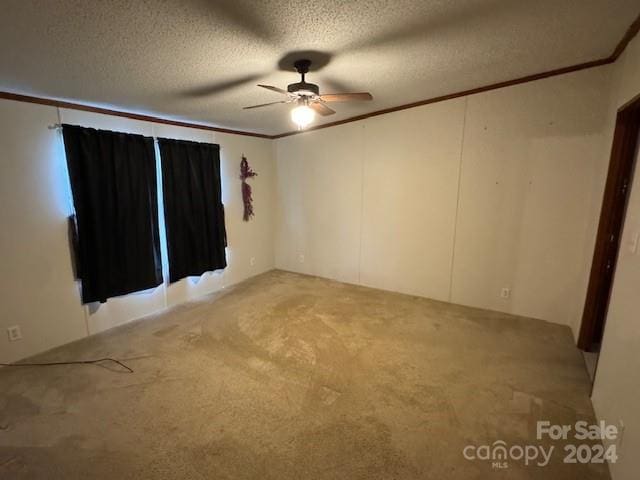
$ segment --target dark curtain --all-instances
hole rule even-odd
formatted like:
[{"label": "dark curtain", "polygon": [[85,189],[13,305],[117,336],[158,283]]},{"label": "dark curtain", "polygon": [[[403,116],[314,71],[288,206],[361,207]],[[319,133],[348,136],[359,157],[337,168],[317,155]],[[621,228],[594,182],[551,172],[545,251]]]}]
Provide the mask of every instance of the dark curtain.
[{"label": "dark curtain", "polygon": [[156,287],[162,283],[162,272],[158,224],[156,172],[154,144],[153,138],[68,125],[63,125],[63,136],[76,215],[77,235],[77,270],[81,278],[83,303],[99,301],[104,303],[107,298]]},{"label": "dark curtain", "polygon": [[198,276],[205,272],[225,268],[227,264],[225,255],[226,237],[221,191],[220,158],[219,145],[168,139],[158,139],[161,156],[164,208],[169,266],[170,281],[174,282],[188,276]]}]

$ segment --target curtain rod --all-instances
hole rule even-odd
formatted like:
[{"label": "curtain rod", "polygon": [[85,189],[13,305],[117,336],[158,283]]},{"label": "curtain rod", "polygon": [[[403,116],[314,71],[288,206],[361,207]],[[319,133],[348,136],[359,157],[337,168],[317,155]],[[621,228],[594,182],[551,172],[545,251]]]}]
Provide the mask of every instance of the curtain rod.
[{"label": "curtain rod", "polygon": [[[46,127],[50,130],[58,130],[62,129],[63,125],[60,123],[56,123],[54,124],[48,125],[48,127]],[[150,136],[156,140],[159,138],[154,135]],[[218,144],[219,149],[222,151],[222,146]],[[241,155],[244,156],[244,153]]]}]

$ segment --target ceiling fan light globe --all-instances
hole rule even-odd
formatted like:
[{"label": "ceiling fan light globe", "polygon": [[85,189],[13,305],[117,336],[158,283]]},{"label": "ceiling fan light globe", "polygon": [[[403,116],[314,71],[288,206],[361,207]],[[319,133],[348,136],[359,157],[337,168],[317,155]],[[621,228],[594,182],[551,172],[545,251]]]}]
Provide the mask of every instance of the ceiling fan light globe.
[{"label": "ceiling fan light globe", "polygon": [[303,129],[313,122],[315,115],[315,111],[306,105],[301,105],[296,107],[291,110],[291,118],[293,122],[297,125],[299,130]]}]

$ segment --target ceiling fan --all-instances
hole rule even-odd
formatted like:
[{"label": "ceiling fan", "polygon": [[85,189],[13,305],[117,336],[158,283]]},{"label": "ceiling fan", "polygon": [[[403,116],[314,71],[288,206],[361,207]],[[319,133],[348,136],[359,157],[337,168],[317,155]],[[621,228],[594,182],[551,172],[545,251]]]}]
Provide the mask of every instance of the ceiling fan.
[{"label": "ceiling fan", "polygon": [[258,86],[287,96],[287,99],[268,103],[244,107],[244,109],[253,109],[272,105],[293,103],[297,106],[291,110],[291,118],[300,130],[309,125],[315,117],[316,113],[325,116],[337,113],[327,106],[326,103],[337,102],[360,101],[368,101],[374,99],[369,92],[357,93],[320,94],[318,85],[305,82],[305,76],[309,71],[310,66],[312,62],[307,59],[300,59],[293,63],[297,71],[301,76],[301,81],[296,83],[289,84],[285,90],[269,85],[258,85]]}]

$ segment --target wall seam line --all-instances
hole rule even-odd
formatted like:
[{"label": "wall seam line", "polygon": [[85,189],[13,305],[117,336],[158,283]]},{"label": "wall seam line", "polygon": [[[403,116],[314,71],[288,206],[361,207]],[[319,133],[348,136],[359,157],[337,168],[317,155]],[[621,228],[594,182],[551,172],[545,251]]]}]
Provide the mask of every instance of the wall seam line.
[{"label": "wall seam line", "polygon": [[464,143],[466,130],[466,121],[468,109],[468,95],[465,99],[465,101],[461,136],[457,187],[456,204],[454,220],[453,237],[453,241],[450,266],[449,291],[449,302],[452,303],[453,297],[453,282],[457,236],[458,221],[460,204],[461,184],[463,160]]}]

